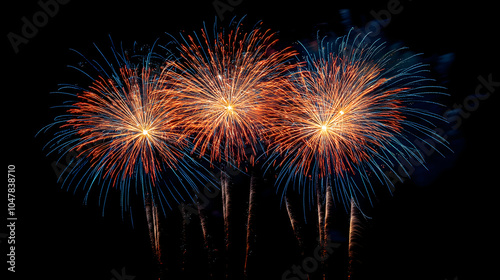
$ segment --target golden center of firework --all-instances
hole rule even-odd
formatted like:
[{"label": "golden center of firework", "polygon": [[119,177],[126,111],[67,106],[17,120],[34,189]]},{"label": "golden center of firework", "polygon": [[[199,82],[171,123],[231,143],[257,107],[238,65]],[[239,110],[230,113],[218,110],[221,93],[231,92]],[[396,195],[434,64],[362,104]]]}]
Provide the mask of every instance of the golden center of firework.
[{"label": "golden center of firework", "polygon": [[236,113],[234,104],[228,102],[228,103],[223,104],[223,107],[226,115],[230,115],[234,113]]},{"label": "golden center of firework", "polygon": [[153,132],[150,127],[140,125],[135,131],[138,135],[142,137],[149,138],[153,137],[152,131]]},{"label": "golden center of firework", "polygon": [[337,117],[334,117],[328,120],[321,123],[318,123],[318,127],[320,128],[320,133],[322,134],[326,134],[335,130],[342,128],[340,127],[342,120],[340,117],[341,115],[342,117],[345,113],[345,111],[341,110],[339,110],[338,115]]}]

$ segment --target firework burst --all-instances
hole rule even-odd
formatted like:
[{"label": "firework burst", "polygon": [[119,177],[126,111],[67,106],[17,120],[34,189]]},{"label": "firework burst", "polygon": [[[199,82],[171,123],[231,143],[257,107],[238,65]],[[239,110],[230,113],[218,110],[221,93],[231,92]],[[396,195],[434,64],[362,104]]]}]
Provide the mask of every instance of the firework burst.
[{"label": "firework burst", "polygon": [[390,170],[395,166],[405,166],[406,162],[417,161],[423,165],[424,158],[412,141],[416,139],[427,143],[426,138],[444,145],[445,140],[433,131],[433,121],[444,119],[426,109],[425,104],[436,104],[428,99],[428,95],[441,93],[441,87],[428,85],[433,81],[425,76],[425,66],[417,61],[416,55],[406,55],[403,48],[390,50],[382,43],[367,44],[364,37],[359,35],[352,39],[349,35],[339,39],[334,43],[327,43],[320,39],[318,53],[307,53],[305,59],[307,64],[299,69],[291,79],[289,90],[280,95],[273,96],[269,101],[274,110],[267,111],[270,115],[266,135],[270,139],[272,155],[268,163],[279,166],[278,183],[283,186],[284,194],[289,183],[297,183],[310,198],[314,196],[316,186],[323,193],[328,184],[332,184],[334,194],[347,205],[360,194],[369,196],[373,191],[370,177],[377,178],[382,184],[391,185],[385,174],[386,169]]},{"label": "firework burst", "polygon": [[[53,123],[42,130],[46,131],[53,126],[60,129],[47,145],[52,150],[48,153],[57,152],[63,155],[67,153],[77,153],[72,163],[73,167],[63,179],[63,184],[82,186],[87,188],[85,202],[93,185],[101,186],[100,197],[105,202],[109,188],[115,187],[120,191],[122,210],[127,209],[129,205],[130,189],[134,187],[145,202],[150,198],[154,204],[170,206],[170,199],[178,202],[184,199],[185,194],[191,196],[193,191],[197,192],[196,181],[209,179],[198,170],[203,170],[200,164],[193,160],[186,151],[190,146],[179,124],[182,119],[176,110],[177,103],[168,81],[165,77],[169,69],[158,67],[166,60],[149,50],[146,55],[135,55],[131,57],[124,51],[119,52],[113,46],[112,51],[115,59],[112,63],[103,56],[105,68],[93,60],[85,60],[98,74],[96,79],[85,73],[92,81],[86,89],[75,85],[62,85],[60,92],[75,97],[77,100],[63,106],[66,110],[65,114],[58,116]],[[169,174],[168,179],[164,179],[164,174]],[[106,72],[106,66],[111,70]],[[139,61],[133,64],[134,59]]]},{"label": "firework burst", "polygon": [[[215,24],[213,37],[204,27],[199,34],[183,36],[178,46],[179,58],[168,66],[175,69],[170,77],[179,93],[179,100],[183,111],[186,133],[193,136],[194,149],[199,149],[201,155],[209,153],[211,162],[223,162],[231,167],[242,167],[242,163],[248,162],[252,167],[260,147],[261,130],[265,121],[263,112],[269,108],[265,102],[270,94],[275,94],[284,89],[282,85],[286,80],[285,74],[295,66],[287,63],[295,54],[289,47],[279,51],[273,50],[277,42],[276,35],[268,30],[263,30],[258,23],[250,32],[244,32],[241,22],[232,22],[232,27],[219,30]],[[221,178],[226,254],[231,255],[231,236],[230,223],[232,178],[225,172],[221,172]],[[248,221],[252,220],[255,178],[252,178],[250,188]],[[247,257],[245,263],[245,271],[251,244],[251,240],[247,240]],[[249,221],[247,229],[248,235],[251,239],[251,224]],[[228,258],[228,262],[234,262],[234,258]]]},{"label": "firework burst", "polygon": [[180,60],[172,62],[172,67],[178,71],[171,72],[177,89],[181,94],[182,107],[184,112],[187,133],[194,135],[195,148],[200,148],[202,156],[209,149],[211,161],[224,161],[238,164],[242,161],[248,159],[246,150],[255,155],[258,148],[258,142],[263,122],[262,112],[267,109],[265,101],[268,94],[282,90],[283,74],[293,67],[286,63],[295,53],[288,48],[280,51],[273,51],[273,47],[277,42],[275,34],[257,27],[247,34],[240,29],[240,23],[235,23],[235,27],[228,30],[218,30],[211,39],[205,27],[200,36],[196,34],[183,37],[183,41],[179,44]]}]

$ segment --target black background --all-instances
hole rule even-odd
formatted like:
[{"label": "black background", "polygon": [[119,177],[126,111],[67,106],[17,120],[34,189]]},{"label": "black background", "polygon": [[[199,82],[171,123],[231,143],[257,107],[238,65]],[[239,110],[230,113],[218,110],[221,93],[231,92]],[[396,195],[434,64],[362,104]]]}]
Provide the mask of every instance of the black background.
[{"label": "black background", "polygon": [[[57,90],[57,84],[73,81],[78,73],[67,68],[68,64],[77,64],[80,59],[69,48],[96,55],[92,43],[105,47],[109,42],[108,35],[129,45],[134,41],[151,44],[157,37],[167,40],[164,31],[175,35],[182,30],[199,30],[205,20],[209,26],[213,23],[216,13],[211,1],[73,1],[61,6],[57,14],[26,44],[20,46],[19,53],[15,54],[6,36],[10,32],[20,34],[23,15],[28,18],[41,9],[35,1],[12,1],[3,4],[3,37],[2,112],[4,168],[9,164],[16,165],[16,214],[18,218],[16,230],[16,274],[55,279],[113,279],[112,269],[120,273],[123,266],[136,280],[151,279],[151,254],[144,222],[137,218],[133,228],[128,220],[122,221],[116,202],[110,202],[105,217],[101,216],[101,210],[91,198],[87,206],[82,204],[83,194],[62,191],[51,165],[56,157],[46,157],[42,149],[47,137],[35,138],[35,134],[55,116],[49,108],[60,103],[60,99],[48,93]],[[446,160],[431,157],[431,178],[422,185],[408,181],[398,185],[393,197],[380,195],[367,230],[363,259],[364,279],[480,279],[491,266],[487,260],[497,254],[492,248],[496,238],[493,232],[496,226],[498,148],[498,89],[465,119],[453,139],[454,154],[445,151]],[[391,21],[383,30],[387,39],[402,43],[430,60],[442,54],[453,53],[455,58],[447,77],[440,77],[439,82],[446,86],[450,95],[441,101],[449,108],[462,103],[466,97],[474,93],[480,75],[486,78],[491,74],[494,81],[500,81],[498,46],[498,11],[492,2],[480,1],[463,2],[401,1],[402,11],[392,16]],[[351,2],[327,1],[244,1],[231,12],[225,12],[222,25],[227,24],[231,17],[246,15],[249,23],[263,20],[265,26],[280,32],[280,38],[284,45],[300,40],[314,40],[316,29],[329,30],[341,35],[344,31],[338,9],[350,8],[354,25],[362,27],[373,18],[370,12],[386,9],[388,1]],[[280,279],[283,272],[303,259],[295,256],[294,239],[285,213],[269,186],[261,195],[258,233],[263,239],[256,256],[261,256],[260,279]],[[6,239],[1,239],[2,275],[6,268]],[[171,239],[172,246],[181,245],[179,239]],[[6,200],[2,199],[2,213],[6,212]],[[417,176],[427,176],[423,171]],[[171,215],[178,215],[175,208]]]}]

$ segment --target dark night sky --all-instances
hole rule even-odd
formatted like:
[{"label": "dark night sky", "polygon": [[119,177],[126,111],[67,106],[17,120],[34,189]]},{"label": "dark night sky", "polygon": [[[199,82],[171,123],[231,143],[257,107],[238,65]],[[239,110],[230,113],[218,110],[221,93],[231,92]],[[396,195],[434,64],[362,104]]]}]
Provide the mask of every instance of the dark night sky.
[{"label": "dark night sky", "polygon": [[[65,65],[78,63],[79,59],[69,48],[95,54],[92,45],[107,46],[109,33],[115,41],[151,43],[158,37],[167,40],[164,31],[175,35],[182,30],[200,30],[203,20],[212,25],[216,13],[211,1],[105,1],[73,1],[61,6],[59,10],[15,55],[6,35],[10,32],[20,33],[23,17],[31,18],[40,8],[36,1],[9,1],[4,8],[4,62],[3,83],[4,145],[4,169],[9,164],[16,164],[16,207],[18,220],[16,230],[16,260],[17,276],[27,274],[54,279],[113,279],[112,270],[121,271],[122,267],[137,280],[150,279],[151,258],[147,234],[138,208],[133,228],[128,220],[122,222],[117,202],[111,201],[106,209],[110,209],[103,218],[95,199],[82,206],[83,194],[62,191],[51,166],[56,157],[46,157],[42,149],[47,137],[34,138],[37,131],[52,120],[54,113],[49,107],[60,104],[61,99],[48,93],[57,90],[58,84],[74,80],[77,73],[68,69]],[[484,261],[495,239],[492,234],[497,210],[495,193],[498,144],[494,136],[498,127],[497,106],[500,87],[496,87],[497,92],[479,103],[453,135],[454,154],[445,151],[446,159],[429,157],[430,172],[415,172],[422,179],[398,184],[393,197],[381,193],[371,212],[372,218],[367,227],[363,259],[364,279],[479,279],[488,266]],[[454,60],[446,77],[438,77],[439,82],[448,88],[450,96],[441,100],[448,109],[465,101],[480,83],[478,76],[500,81],[498,42],[499,25],[497,8],[485,1],[436,3],[432,1],[400,0],[402,11],[392,16],[391,21],[382,31],[390,42],[399,42],[418,52],[435,67],[437,56],[454,53]],[[231,17],[247,15],[249,24],[262,19],[265,26],[277,31],[284,45],[300,40],[314,39],[316,29],[342,34],[344,30],[338,10],[349,7],[354,25],[361,27],[374,18],[370,12],[387,9],[387,0],[366,3],[330,1],[258,1],[244,0],[230,12],[226,12],[222,25],[227,24]],[[280,279],[283,272],[302,259],[296,256],[295,243],[285,212],[270,186],[265,186],[260,195],[258,234],[261,242],[257,256],[261,256],[262,279]],[[5,259],[6,241],[1,239],[2,274],[6,269]],[[171,246],[180,246],[179,238],[172,234]],[[172,227],[181,226],[173,218]],[[168,215],[179,215],[177,208]],[[339,220],[345,219],[345,214],[339,214]]]}]

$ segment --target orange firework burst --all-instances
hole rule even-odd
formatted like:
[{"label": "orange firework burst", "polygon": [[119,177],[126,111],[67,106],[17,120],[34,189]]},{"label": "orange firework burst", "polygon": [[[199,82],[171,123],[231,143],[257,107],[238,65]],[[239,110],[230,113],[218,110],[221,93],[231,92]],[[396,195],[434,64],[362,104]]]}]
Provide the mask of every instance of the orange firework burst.
[{"label": "orange firework burst", "polygon": [[244,147],[251,147],[252,153],[256,153],[259,136],[263,122],[262,113],[266,108],[266,96],[273,92],[281,91],[284,78],[283,74],[293,67],[285,63],[295,54],[290,48],[279,51],[273,51],[272,46],[276,44],[275,34],[256,28],[249,33],[243,33],[239,24],[234,28],[218,32],[212,40],[204,28],[201,34],[201,42],[196,34],[187,36],[179,47],[181,60],[173,62],[173,68],[178,70],[172,77],[180,94],[187,133],[194,136],[194,147],[200,149],[202,156],[209,148],[211,161],[225,160],[238,163],[247,158]]},{"label": "orange firework burst", "polygon": [[[62,184],[72,183],[83,184],[88,188],[85,201],[93,185],[99,184],[101,188],[100,198],[105,200],[110,187],[115,187],[120,190],[123,209],[129,206],[130,187],[135,187],[146,203],[166,203],[170,208],[169,197],[178,202],[184,199],[183,191],[192,198],[192,194],[197,192],[199,184],[212,183],[212,179],[204,173],[206,169],[189,155],[192,147],[182,127],[183,115],[179,113],[179,103],[169,79],[169,68],[165,67],[165,60],[169,59],[158,55],[149,49],[145,55],[133,54],[134,63],[129,55],[123,51],[119,52],[112,48],[115,66],[103,56],[106,65],[102,66],[94,60],[85,60],[98,74],[96,79],[85,73],[91,80],[90,86],[84,88],[76,85],[62,85],[61,90],[66,95],[73,95],[77,100],[61,107],[67,108],[65,115],[58,116],[52,124],[42,130],[46,130],[54,126],[60,129],[48,144],[55,151],[63,154],[76,153]],[[168,181],[164,179],[164,175],[169,175]]]},{"label": "orange firework burst", "polygon": [[[286,63],[296,54],[289,48],[278,51],[272,50],[277,42],[275,34],[257,27],[248,33],[241,30],[240,22],[227,30],[214,28],[215,33],[212,39],[206,29],[202,29],[200,38],[197,34],[182,37],[183,41],[179,44],[180,58],[171,64],[174,71],[170,77],[179,93],[179,101],[182,105],[181,109],[183,113],[186,133],[193,137],[193,149],[198,149],[201,155],[210,153],[211,162],[222,161],[239,166],[242,162],[247,160],[253,165],[257,152],[262,129],[265,122],[264,113],[269,108],[266,103],[270,94],[277,94],[284,89],[287,72],[296,65]],[[227,174],[221,173],[221,183],[226,253],[230,257],[232,238],[230,227],[231,191],[231,179]],[[249,217],[253,211],[249,209]],[[253,204],[251,199],[249,205]]]},{"label": "orange firework burst", "polygon": [[[414,159],[422,164],[423,158],[416,147],[409,140],[414,137],[426,137],[442,144],[445,140],[423,124],[432,124],[431,119],[443,119],[437,115],[424,109],[422,105],[428,102],[423,96],[434,93],[438,93],[439,87],[427,85],[431,80],[423,76],[423,64],[414,62],[416,56],[405,56],[400,49],[386,51],[383,44],[365,44],[357,38],[351,40],[347,36],[333,44],[319,43],[319,49],[317,54],[308,53],[306,57],[307,65],[290,78],[289,90],[280,95],[275,95],[268,102],[274,109],[268,111],[268,123],[265,133],[271,144],[270,149],[273,153],[269,163],[278,165],[281,169],[278,182],[285,180],[285,188],[291,180],[298,179],[302,182],[312,176],[312,182],[334,179],[340,195],[344,195],[345,201],[349,202],[358,190],[352,178],[357,174],[365,186],[371,184],[367,177],[374,174],[381,182],[390,184],[381,166],[390,168],[396,164],[403,166],[400,160]],[[320,187],[324,192],[327,183],[321,183]]]},{"label": "orange firework burst", "polygon": [[151,176],[151,181],[156,182],[158,172],[162,171],[162,161],[169,168],[175,168],[178,159],[182,157],[182,151],[171,146],[181,147],[186,145],[183,141],[185,137],[177,128],[178,117],[173,109],[175,104],[166,83],[160,82],[159,74],[154,74],[151,68],[131,69],[124,65],[119,71],[119,83],[114,79],[99,77],[89,89],[77,95],[79,100],[68,112],[74,116],[63,127],[71,126],[80,138],[80,142],[72,148],[91,160],[91,165],[100,171],[104,171],[103,176],[112,178],[113,186],[119,180],[131,177],[140,165],[147,176]]},{"label": "orange firework burst", "polygon": [[279,153],[284,155],[283,161],[293,165],[296,172],[302,172],[307,175],[314,164],[322,177],[330,173],[341,174],[345,171],[354,172],[354,166],[370,158],[370,153],[375,151],[377,147],[382,145],[380,139],[393,136],[399,133],[401,129],[400,121],[404,118],[397,109],[400,103],[394,96],[405,88],[392,89],[374,94],[387,79],[379,78],[381,70],[376,65],[360,62],[353,64],[349,61],[329,54],[329,58],[315,61],[309,66],[317,71],[299,71],[291,88],[284,94],[275,98],[273,104],[274,110],[270,110],[270,127],[267,134],[272,139],[271,144]]}]

